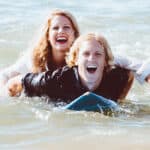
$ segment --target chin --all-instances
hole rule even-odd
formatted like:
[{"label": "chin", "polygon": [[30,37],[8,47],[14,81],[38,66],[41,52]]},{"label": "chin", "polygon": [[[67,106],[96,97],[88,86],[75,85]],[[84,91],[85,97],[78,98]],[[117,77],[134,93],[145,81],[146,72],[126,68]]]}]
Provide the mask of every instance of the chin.
[{"label": "chin", "polygon": [[59,47],[56,49],[60,50],[64,50],[68,49],[68,46],[66,44],[64,45],[57,46]]},{"label": "chin", "polygon": [[99,79],[96,79],[92,77],[93,78],[86,78],[86,81],[90,83],[98,82],[96,81]]},{"label": "chin", "polygon": [[68,51],[66,49],[68,48],[60,48],[56,50],[61,53],[66,53]]},{"label": "chin", "polygon": [[86,76],[87,81],[97,81],[98,77],[96,75],[92,74]]}]

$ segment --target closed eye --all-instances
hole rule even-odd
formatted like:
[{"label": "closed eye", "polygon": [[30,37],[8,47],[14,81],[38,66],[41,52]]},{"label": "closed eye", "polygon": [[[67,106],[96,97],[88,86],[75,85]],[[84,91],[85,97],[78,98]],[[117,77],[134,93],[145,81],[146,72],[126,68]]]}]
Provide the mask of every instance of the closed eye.
[{"label": "closed eye", "polygon": [[67,25],[65,26],[64,27],[65,30],[70,29],[70,26]]}]

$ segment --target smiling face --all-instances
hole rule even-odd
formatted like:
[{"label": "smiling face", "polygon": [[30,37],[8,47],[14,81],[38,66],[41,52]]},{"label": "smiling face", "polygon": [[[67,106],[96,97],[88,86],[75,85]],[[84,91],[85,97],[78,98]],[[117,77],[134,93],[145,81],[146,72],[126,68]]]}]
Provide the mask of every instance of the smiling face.
[{"label": "smiling face", "polygon": [[105,58],[105,52],[103,46],[98,42],[94,39],[90,39],[92,40],[83,41],[81,45],[80,46],[78,55],[76,59],[76,64],[78,67],[79,76],[80,76],[82,84],[88,88],[91,91],[97,88],[99,85],[101,81],[103,74],[104,68],[106,63]]},{"label": "smiling face", "polygon": [[55,54],[59,56],[59,54],[64,54],[68,51],[72,44],[75,39],[75,32],[72,25],[70,20],[66,17],[61,15],[57,15],[53,17],[51,23],[49,31],[49,40],[51,44],[52,48],[52,52],[54,55],[55,57]]}]

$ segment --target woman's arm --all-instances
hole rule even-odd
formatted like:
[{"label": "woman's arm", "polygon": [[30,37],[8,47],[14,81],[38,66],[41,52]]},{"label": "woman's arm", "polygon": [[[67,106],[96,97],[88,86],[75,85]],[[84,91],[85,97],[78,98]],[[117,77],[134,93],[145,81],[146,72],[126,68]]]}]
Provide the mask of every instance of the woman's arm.
[{"label": "woman's arm", "polygon": [[136,78],[140,83],[144,83],[144,81],[147,81],[147,83],[149,78],[150,72],[150,61],[145,62],[145,63],[138,61],[134,59],[132,59],[128,57],[118,56],[116,54],[114,61],[114,62],[116,66],[121,66],[119,67],[124,68],[130,70],[134,73],[134,75]]},{"label": "woman's arm", "polygon": [[6,91],[8,94],[8,95],[13,97],[16,96],[20,96],[22,91],[25,90],[23,91],[27,94],[26,95],[31,97],[32,96],[39,96],[45,93],[44,87],[46,86],[45,73],[38,73],[38,74],[33,73],[29,73],[25,75],[19,75],[13,78],[12,78],[7,82],[6,87]]},{"label": "woman's arm", "polygon": [[[22,87],[23,90],[26,95],[30,97],[35,96],[48,96],[55,95],[57,96],[61,94],[62,90],[62,86],[66,87],[66,82],[68,85],[68,81],[71,85],[72,77],[74,80],[75,76],[73,69],[69,69],[68,67],[64,67],[59,69],[58,69],[51,73],[51,71],[48,71],[40,73],[29,73],[25,75],[22,79],[20,78],[21,83]],[[10,95],[15,96],[21,94],[17,92],[18,89],[21,89],[19,84],[19,86],[14,85],[16,86],[16,93],[15,94],[13,93],[9,95],[12,96]],[[10,90],[10,88],[8,88],[10,92],[15,90]],[[70,79],[67,78],[69,77]],[[70,88],[69,86],[68,88]],[[20,93],[20,90],[19,91]]]},{"label": "woman's arm", "polygon": [[12,79],[13,81],[9,83],[8,81],[8,84],[10,85],[7,86],[8,92],[10,96],[16,96],[20,95],[22,91],[28,96],[30,97],[35,96],[41,96],[48,95],[54,92],[59,92],[59,81],[58,81],[61,74],[59,70],[61,70],[60,68],[57,72],[57,70],[53,72],[53,74],[49,71],[38,73],[27,73],[24,77],[23,75],[19,76],[17,76],[15,80]]},{"label": "woman's arm", "polygon": [[22,82],[22,84],[24,91],[25,94],[30,97],[35,96],[41,96],[46,94],[47,96],[48,87],[51,80],[51,77],[49,71],[41,73],[29,73],[24,76],[26,77],[23,77]]},{"label": "woman's arm", "polygon": [[140,77],[144,79],[142,80],[144,80],[149,83],[150,83],[150,60],[146,60],[141,66],[138,70],[137,73],[137,75],[142,76]]}]

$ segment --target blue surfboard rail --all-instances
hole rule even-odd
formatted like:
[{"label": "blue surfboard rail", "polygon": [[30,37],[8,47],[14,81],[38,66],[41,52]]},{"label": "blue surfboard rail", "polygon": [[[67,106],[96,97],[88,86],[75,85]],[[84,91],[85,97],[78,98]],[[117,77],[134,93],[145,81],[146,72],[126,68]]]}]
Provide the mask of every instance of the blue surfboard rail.
[{"label": "blue surfboard rail", "polygon": [[86,93],[77,98],[70,103],[65,106],[64,109],[74,110],[79,111],[90,111],[104,113],[102,114],[108,115],[113,114],[111,113],[115,112],[119,110],[119,105],[115,102],[109,99],[103,97],[94,93],[90,92],[86,92]]}]

